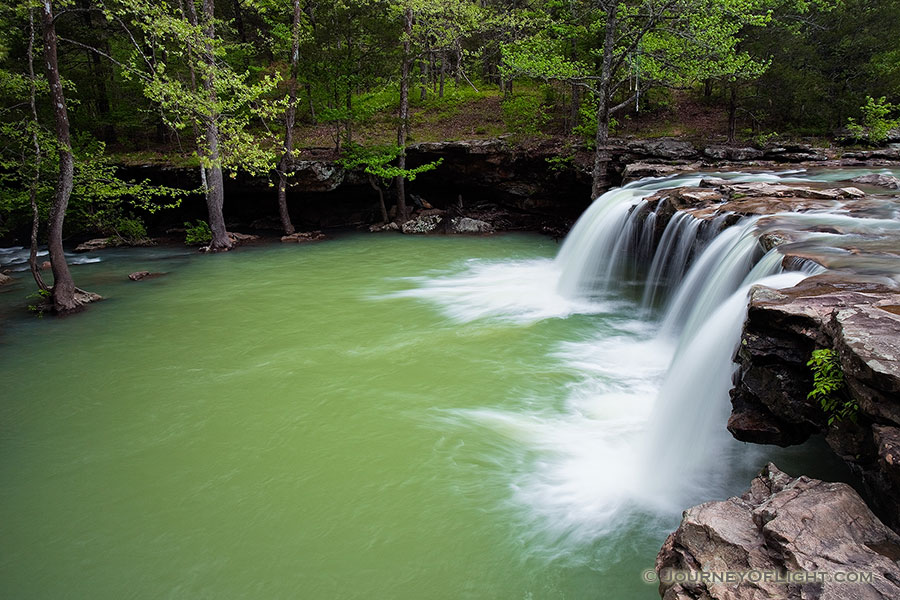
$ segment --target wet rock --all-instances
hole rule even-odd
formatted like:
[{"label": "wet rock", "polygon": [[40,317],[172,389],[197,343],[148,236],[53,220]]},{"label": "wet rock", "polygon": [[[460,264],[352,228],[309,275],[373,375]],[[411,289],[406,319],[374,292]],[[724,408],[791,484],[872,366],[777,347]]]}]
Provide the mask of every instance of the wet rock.
[{"label": "wet rock", "polygon": [[156,278],[165,274],[163,273],[155,273],[147,271],[140,271],[132,273],[127,277],[132,281],[139,281],[145,279]]},{"label": "wet rock", "polygon": [[[900,597],[900,537],[881,522],[852,488],[844,483],[829,483],[805,477],[792,478],[770,463],[751,483],[750,489],[742,496],[699,505],[685,511],[681,524],[666,540],[657,557],[656,569],[660,579],[659,594],[666,600],[726,600],[811,599],[832,600],[853,598],[886,600]],[[852,583],[837,583],[828,579],[836,573],[862,574],[869,579]],[[745,577],[723,582],[725,572],[744,572]],[[678,582],[675,573],[685,574],[687,581]],[[801,580],[787,581],[787,573]],[[723,574],[718,580],[712,573]]]},{"label": "wet rock", "polygon": [[451,220],[450,232],[454,233],[467,234],[484,234],[493,233],[494,229],[492,225],[484,221],[466,217],[456,217]]},{"label": "wet rock", "polygon": [[1,273],[0,274],[0,285],[4,285],[14,282],[13,278],[5,274]]},{"label": "wet rock", "polygon": [[119,241],[115,238],[95,238],[78,245],[74,250],[76,252],[85,252],[119,246]]},{"label": "wet rock", "polygon": [[238,246],[261,239],[259,235],[236,233],[238,232],[226,232],[233,246]]},{"label": "wet rock", "polygon": [[682,172],[687,172],[696,170],[700,166],[699,163],[684,164],[680,165],[648,163],[649,162],[634,162],[626,165],[622,174],[623,180],[623,184],[647,177],[663,177]]},{"label": "wet rock", "polygon": [[[828,444],[861,477],[867,496],[882,518],[891,526],[900,529],[900,487],[895,482],[896,473],[880,446],[880,440],[893,439],[889,432],[900,427],[900,292],[882,279],[867,279],[842,273],[817,275],[792,288],[779,291],[756,286],[751,292],[749,309],[736,359],[740,366],[731,395],[733,411],[727,427],[738,440],[786,445],[801,442],[815,432],[825,432]],[[827,424],[827,417],[817,402],[806,397],[812,386],[812,372],[806,364],[814,349],[831,348],[837,353],[844,376],[847,398],[857,403],[859,408],[856,420]]]},{"label": "wet rock", "polygon": [[311,231],[309,232],[299,232],[289,235],[281,237],[281,241],[285,243],[304,243],[320,241],[326,237],[322,231]]},{"label": "wet rock", "polygon": [[52,267],[52,265],[50,261],[45,261],[41,263],[40,263],[39,267],[41,270],[45,270],[53,268]]},{"label": "wet rock", "polygon": [[385,224],[378,224],[372,225],[368,228],[370,232],[398,231],[400,230],[400,226],[395,222],[389,222]]},{"label": "wet rock", "polygon": [[755,148],[747,147],[711,146],[704,149],[703,154],[708,157],[719,160],[740,161],[749,161],[761,159],[765,153],[761,150]]},{"label": "wet rock", "polygon": [[409,220],[401,225],[401,231],[405,234],[426,234],[435,231],[443,219],[441,215],[437,214],[424,214]]},{"label": "wet rock", "polygon": [[892,175],[880,174],[869,174],[852,178],[850,181],[856,183],[870,185],[892,189],[900,189],[900,179]]}]

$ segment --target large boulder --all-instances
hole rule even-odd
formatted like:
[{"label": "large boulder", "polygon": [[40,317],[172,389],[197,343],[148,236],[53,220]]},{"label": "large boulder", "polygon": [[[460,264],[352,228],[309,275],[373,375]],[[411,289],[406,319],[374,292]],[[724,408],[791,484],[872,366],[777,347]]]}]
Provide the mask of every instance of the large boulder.
[{"label": "large boulder", "polygon": [[453,233],[468,234],[486,234],[493,233],[494,229],[492,225],[484,221],[467,217],[456,217],[451,219],[450,230]]},{"label": "large boulder", "polygon": [[877,519],[854,489],[844,483],[829,483],[805,477],[792,478],[770,463],[751,483],[750,489],[742,496],[699,505],[685,511],[680,526],[665,541],[656,560],[660,596],[666,600],[885,599],[900,599],[900,537]]},{"label": "large boulder", "polygon": [[893,175],[881,174],[875,174],[871,174],[854,177],[849,181],[856,183],[870,185],[892,189],[900,189],[900,179]]}]

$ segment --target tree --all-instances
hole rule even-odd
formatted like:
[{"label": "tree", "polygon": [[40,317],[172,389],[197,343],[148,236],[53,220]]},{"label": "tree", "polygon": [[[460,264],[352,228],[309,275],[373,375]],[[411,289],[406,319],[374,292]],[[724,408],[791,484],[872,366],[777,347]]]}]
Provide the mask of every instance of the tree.
[{"label": "tree", "polygon": [[714,71],[718,73],[749,74],[758,72],[759,65],[737,47],[737,35],[744,26],[764,25],[769,17],[762,0],[647,0],[637,3],[614,0],[597,0],[597,10],[583,11],[586,30],[596,32],[594,43],[586,55],[573,59],[570,39],[559,36],[559,29],[551,22],[535,18],[531,36],[503,46],[503,66],[506,75],[519,74],[576,85],[591,93],[596,102],[597,125],[591,195],[596,198],[607,186],[607,169],[610,157],[608,144],[611,118],[631,105],[652,86],[678,86]]},{"label": "tree", "polygon": [[292,0],[293,13],[291,31],[290,72],[288,84],[289,88],[288,92],[287,105],[284,115],[285,125],[284,151],[278,169],[278,205],[280,218],[285,235],[291,235],[296,231],[291,221],[286,199],[287,181],[287,171],[291,168],[293,156],[293,130],[295,123],[297,92],[297,81],[299,61],[300,31],[302,14],[299,0]]},{"label": "tree", "polygon": [[51,293],[54,309],[60,313],[70,312],[77,309],[81,303],[75,296],[76,289],[64,255],[63,242],[63,224],[73,185],[74,161],[71,146],[67,106],[60,75],[57,51],[57,41],[52,4],[50,0],[44,1],[42,15],[44,50],[44,60],[47,67],[47,78],[53,110],[59,159],[59,173],[55,192],[50,211],[49,236],[49,252],[54,281]]},{"label": "tree", "polygon": [[[384,187],[397,180],[408,181],[413,181],[418,175],[435,169],[443,162],[442,158],[411,169],[392,165],[401,155],[402,149],[398,146],[378,146],[366,147],[353,145],[345,148],[345,155],[340,161],[341,165],[348,170],[360,169],[367,174],[370,185],[378,194],[380,211],[383,223],[389,223],[388,211],[384,199]],[[401,218],[401,223],[407,219]]]}]

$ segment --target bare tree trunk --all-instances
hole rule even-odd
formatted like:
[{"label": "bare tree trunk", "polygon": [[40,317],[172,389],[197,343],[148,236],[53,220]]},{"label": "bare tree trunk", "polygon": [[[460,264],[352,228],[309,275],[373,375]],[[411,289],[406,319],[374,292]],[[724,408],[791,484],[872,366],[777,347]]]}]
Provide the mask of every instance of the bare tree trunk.
[{"label": "bare tree trunk", "polygon": [[30,203],[32,211],[32,227],[30,239],[29,267],[36,284],[41,291],[48,291],[48,287],[44,281],[37,266],[38,238],[40,218],[37,202],[37,188],[39,184],[41,170],[42,154],[37,131],[38,115],[36,109],[36,82],[34,70],[33,50],[35,37],[34,20],[34,10],[29,8],[29,39],[27,49],[27,55],[30,89],[30,106],[35,126],[32,136],[35,152],[35,169],[30,194]]},{"label": "bare tree trunk", "polygon": [[224,186],[221,159],[219,149],[218,115],[215,108],[217,100],[215,88],[215,59],[211,40],[215,39],[214,14],[214,0],[202,0],[204,34],[207,38],[204,50],[204,60],[207,71],[202,83],[210,101],[209,114],[203,115],[205,130],[205,146],[207,165],[207,182],[208,186],[207,205],[212,238],[209,248],[213,251],[229,250],[232,246],[226,230],[223,211],[224,199]]},{"label": "bare tree trunk", "polygon": [[54,197],[51,206],[49,228],[49,250],[51,266],[54,278],[52,297],[54,308],[59,314],[78,309],[80,303],[75,297],[75,286],[65,258],[62,240],[63,224],[73,185],[74,167],[74,159],[71,151],[69,125],[66,103],[60,78],[57,54],[57,41],[51,2],[46,0],[43,5],[43,22],[44,56],[47,67],[48,81],[55,120],[57,141],[59,148],[59,163],[60,169]]},{"label": "bare tree trunk", "polygon": [[278,200],[279,214],[283,229],[286,235],[294,234],[295,229],[291,221],[286,199],[287,171],[291,166],[293,157],[293,129],[295,123],[297,76],[299,61],[299,46],[301,11],[300,0],[293,0],[292,42],[291,55],[291,75],[288,86],[289,92],[289,101],[285,113],[285,150],[278,171],[279,180],[278,187]]},{"label": "bare tree trunk", "polygon": [[308,100],[310,115],[310,120],[313,125],[317,124],[317,119],[316,115],[311,83],[307,81],[305,84],[305,88]]},{"label": "bare tree trunk", "polygon": [[610,94],[613,64],[613,55],[617,22],[617,2],[613,1],[608,3],[606,10],[606,20],[602,62],[601,78],[599,83],[598,122],[595,144],[595,155],[592,176],[592,198],[594,199],[601,195],[607,186],[607,173],[610,156],[608,145],[609,131],[610,106],[611,102]]},{"label": "bare tree trunk", "polygon": [[728,114],[728,144],[736,144],[736,120],[737,98],[737,83],[731,83],[730,88]]},{"label": "bare tree trunk", "polygon": [[[413,17],[412,7],[407,7],[405,14],[403,53],[401,69],[400,112],[398,130],[398,140],[397,144],[400,149],[398,160],[398,166],[401,170],[406,168],[406,145],[409,115],[409,95],[410,57],[410,38],[412,33]],[[397,196],[397,217],[400,224],[408,220],[408,211],[405,199],[405,177],[399,174],[396,178]]]}]

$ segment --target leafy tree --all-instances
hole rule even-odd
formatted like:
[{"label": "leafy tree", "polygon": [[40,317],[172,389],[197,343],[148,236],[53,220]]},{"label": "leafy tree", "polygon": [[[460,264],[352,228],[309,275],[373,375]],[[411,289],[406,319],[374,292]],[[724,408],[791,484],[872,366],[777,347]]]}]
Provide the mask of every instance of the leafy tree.
[{"label": "leafy tree", "polygon": [[[370,185],[378,194],[379,204],[383,224],[390,221],[384,198],[384,188],[395,180],[413,181],[418,175],[435,169],[443,162],[442,158],[411,169],[390,165],[400,157],[402,150],[399,146],[379,146],[365,147],[357,145],[353,145],[346,148],[345,155],[339,162],[347,169],[360,169],[367,174]],[[400,214],[398,209],[398,219],[402,222],[406,221],[406,217]]]},{"label": "leafy tree", "polygon": [[[522,74],[547,80],[562,81],[590,92],[597,101],[597,124],[592,194],[597,197],[606,185],[610,122],[614,115],[630,106],[652,86],[683,86],[699,78],[753,76],[765,68],[765,64],[753,59],[738,47],[738,33],[747,25],[764,25],[769,17],[760,0],[646,0],[634,3],[615,0],[600,0],[581,11],[584,29],[580,30],[567,23],[560,27],[553,19],[533,18],[533,35],[503,46],[503,68],[507,74]],[[586,55],[571,51],[572,42],[581,31],[587,31],[594,39]]]}]

